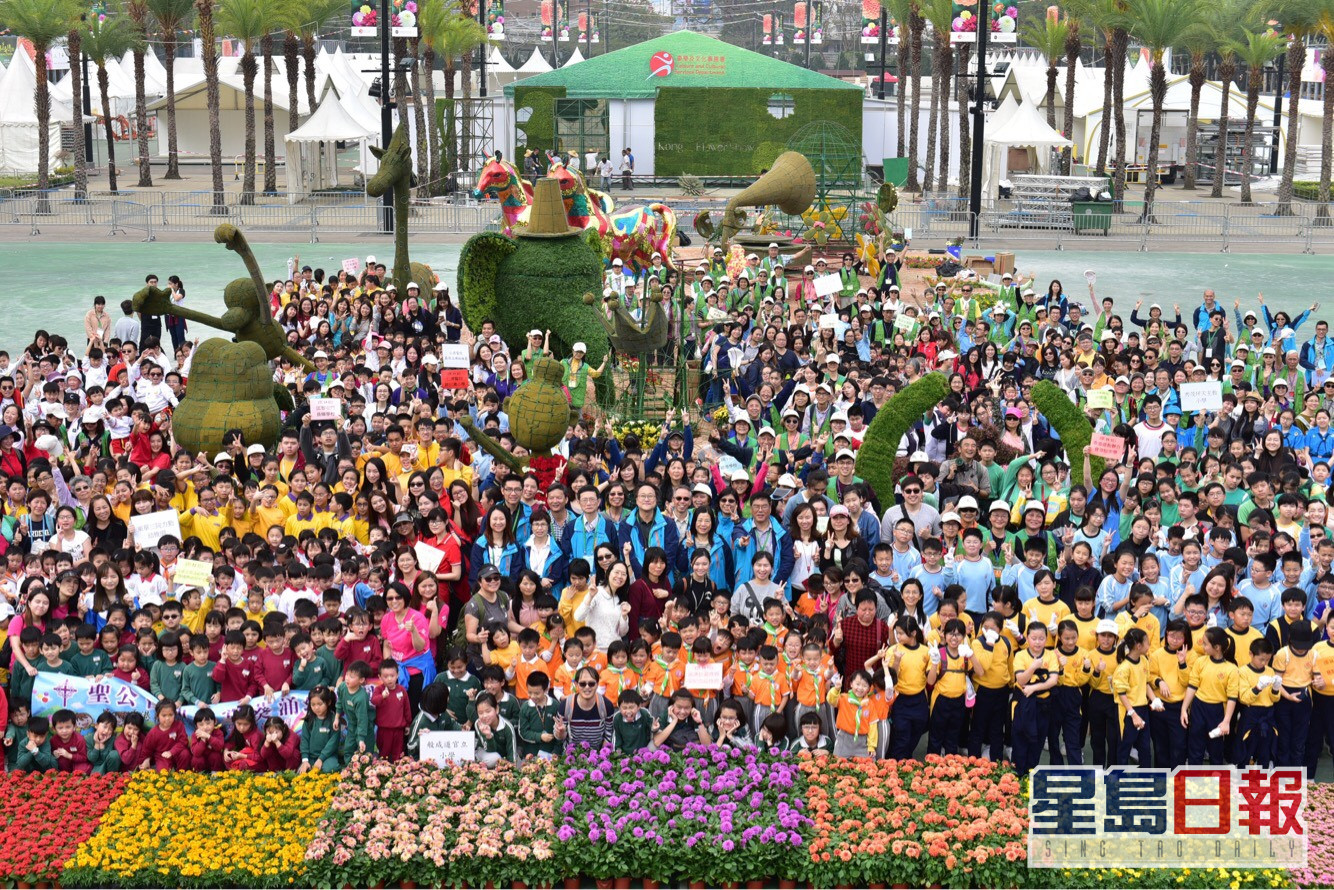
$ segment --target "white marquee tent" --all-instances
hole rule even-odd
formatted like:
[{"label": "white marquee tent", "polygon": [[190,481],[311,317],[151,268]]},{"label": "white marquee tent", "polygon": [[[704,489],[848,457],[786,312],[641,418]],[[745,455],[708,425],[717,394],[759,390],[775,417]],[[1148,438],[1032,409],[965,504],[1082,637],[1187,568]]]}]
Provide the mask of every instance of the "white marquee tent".
[{"label": "white marquee tent", "polygon": [[375,135],[372,126],[375,119],[364,121],[357,118],[345,105],[335,89],[331,87],[325,93],[316,111],[297,129],[286,136],[287,187],[289,203],[295,203],[312,191],[334,187],[338,182],[337,157],[337,142],[359,142],[365,155],[365,141]]},{"label": "white marquee tent", "polygon": [[1050,165],[1051,149],[1069,147],[1072,143],[1049,126],[1034,106],[1028,103],[1019,103],[1008,95],[989,122],[985,136],[987,150],[984,157],[984,197],[995,198],[998,193],[999,183],[1009,170],[1009,152],[1013,149],[1025,149],[1029,156],[1028,172],[1047,172]]},{"label": "white marquee tent", "polygon": [[[20,47],[0,81],[0,174],[19,174],[32,173],[37,171],[40,133],[34,103],[36,81],[33,60]],[[51,118],[46,133],[51,159],[61,149],[61,142],[58,106],[53,99]],[[67,115],[73,112],[67,105],[64,109]]]}]

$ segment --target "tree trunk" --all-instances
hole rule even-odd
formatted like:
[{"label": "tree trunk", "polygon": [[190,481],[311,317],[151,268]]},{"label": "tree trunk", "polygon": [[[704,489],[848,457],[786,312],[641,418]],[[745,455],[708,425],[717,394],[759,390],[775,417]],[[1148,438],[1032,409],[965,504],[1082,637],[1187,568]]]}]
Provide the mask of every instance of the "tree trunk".
[{"label": "tree trunk", "polygon": [[1095,171],[1098,176],[1105,176],[1110,137],[1110,123],[1109,118],[1112,101],[1114,76],[1111,60],[1111,51],[1112,37],[1110,33],[1105,33],[1105,51],[1103,85],[1103,101],[1100,125],[1099,140],[1097,160]]},{"label": "tree trunk", "polygon": [[117,174],[115,156],[115,145],[112,125],[113,119],[109,112],[109,78],[104,64],[98,63],[97,68],[97,79],[101,104],[103,109],[103,118],[105,138],[107,145],[107,162],[109,190],[112,195],[118,194]]},{"label": "tree trunk", "polygon": [[[1076,86],[1076,71],[1081,49],[1077,20],[1071,18],[1068,23],[1069,28],[1065,48],[1066,61],[1064,110],[1062,134],[1073,143],[1074,109],[1074,101]],[[1073,175],[1074,146],[1062,149],[1062,170],[1065,175]]]},{"label": "tree trunk", "polygon": [[1045,99],[1046,105],[1046,121],[1051,130],[1056,130],[1056,116],[1054,102],[1055,102],[1058,71],[1054,59],[1049,61],[1046,73],[1047,86]]},{"label": "tree trunk", "polygon": [[[1287,52],[1288,90],[1286,133],[1286,141],[1283,158],[1283,168],[1277,198],[1278,205],[1277,210],[1278,215],[1292,215],[1293,186],[1298,144],[1299,102],[1302,69],[1304,64],[1305,40],[1294,36],[1290,41]],[[1334,51],[1334,47],[1327,47],[1324,52]],[[1326,83],[1326,91],[1334,86]]]},{"label": "tree trunk", "polygon": [[[283,47],[286,77],[288,84],[288,133],[294,132],[299,126],[299,90],[300,44],[296,34],[290,31],[285,34]],[[308,103],[308,113],[314,113],[316,105]]]},{"label": "tree trunk", "polygon": [[1221,198],[1226,174],[1226,151],[1228,143],[1228,120],[1230,100],[1230,92],[1235,74],[1235,61],[1225,57],[1220,63],[1218,70],[1218,76],[1222,86],[1222,93],[1220,99],[1218,147],[1210,197]]},{"label": "tree trunk", "polygon": [[305,35],[303,39],[302,52],[304,61],[303,72],[307,96],[308,106],[312,113],[316,106],[315,86],[316,80],[315,62],[316,58],[316,44],[314,35]]},{"label": "tree trunk", "polygon": [[1164,64],[1161,58],[1152,64],[1151,75],[1152,120],[1146,171],[1143,221],[1150,223],[1154,222],[1152,214],[1154,197],[1157,189],[1156,167],[1159,155],[1159,141],[1162,124],[1163,110],[1166,88],[1166,76]]},{"label": "tree trunk", "polygon": [[959,196],[965,198],[970,195],[972,158],[971,153],[971,117],[969,113],[968,84],[968,77],[971,54],[971,44],[964,43],[959,46],[959,67],[960,75],[956,80],[956,91],[958,95],[959,111],[960,152],[959,163]]},{"label": "tree trunk", "polygon": [[[38,173],[37,188],[41,193],[49,189],[49,143],[50,104],[49,89],[45,60],[49,45],[33,41],[35,72],[35,109],[38,125]],[[44,194],[39,203],[39,212],[49,212]]]},{"label": "tree trunk", "polygon": [[901,28],[901,34],[897,49],[897,64],[898,80],[895,86],[897,115],[896,140],[896,157],[901,158],[905,156],[906,129],[905,108],[906,89],[908,82],[907,76],[910,42],[903,33]]},{"label": "tree trunk", "polygon": [[1331,199],[1331,176],[1334,166],[1334,87],[1334,52],[1326,50],[1322,55],[1322,67],[1325,77],[1322,113],[1321,164],[1318,199],[1317,218],[1323,221],[1320,225],[1328,225],[1330,219],[1329,206]]},{"label": "tree trunk", "polygon": [[923,183],[923,193],[933,191],[935,181],[938,117],[940,101],[940,61],[939,40],[936,38],[932,53],[932,81],[925,161],[925,179]]},{"label": "tree trunk", "polygon": [[167,93],[167,106],[168,168],[164,176],[166,180],[182,180],[179,170],[174,74],[177,45],[174,33],[164,36],[165,69]]},{"label": "tree trunk", "polygon": [[264,175],[264,194],[269,195],[276,194],[276,155],[274,109],[272,98],[272,80],[273,68],[272,57],[273,41],[271,35],[267,35],[261,39],[261,49],[264,68],[263,73],[263,113],[265,170]]},{"label": "tree trunk", "polygon": [[1204,52],[1193,52],[1191,58],[1191,66],[1188,78],[1191,89],[1191,95],[1187,126],[1186,159],[1183,190],[1195,190],[1197,186],[1197,164],[1199,116],[1199,107],[1202,89],[1206,79]]},{"label": "tree trunk", "polygon": [[213,0],[196,0],[196,4],[203,57],[203,68],[205,77],[210,135],[210,158],[211,164],[214,213],[225,212],[225,194],[223,180],[220,122],[220,101],[218,77],[218,59],[215,39]]},{"label": "tree trunk", "polygon": [[443,162],[446,175],[452,178],[458,164],[457,117],[457,109],[455,101],[455,65],[453,57],[445,56],[443,63],[445,98],[444,118],[445,128],[443,139]]},{"label": "tree trunk", "polygon": [[1114,157],[1113,198],[1117,211],[1124,208],[1126,180],[1126,166],[1128,162],[1126,140],[1126,123],[1124,111],[1124,77],[1128,36],[1126,30],[1118,29],[1114,33],[1114,52],[1110,54],[1110,60],[1114,60],[1112,105],[1114,112],[1116,151]]},{"label": "tree trunk", "polygon": [[88,184],[88,174],[83,116],[84,112],[83,91],[83,75],[81,61],[81,27],[77,24],[69,33],[67,42],[70,65],[71,94],[75,111],[73,115],[74,156],[73,163],[75,182],[75,200],[81,202],[87,198]]},{"label": "tree trunk", "polygon": [[1252,204],[1251,187],[1250,181],[1251,177],[1255,115],[1259,95],[1262,85],[1263,70],[1253,66],[1248,68],[1247,113],[1242,150],[1241,171],[1241,191],[1240,198],[1242,204]]},{"label": "tree trunk", "polygon": [[[145,50],[136,48],[133,52],[133,60],[135,87],[135,110],[138,150],[139,177],[137,187],[142,188],[152,187],[152,183],[148,137],[148,120],[145,84]],[[104,104],[104,111],[108,110]]]},{"label": "tree trunk", "polygon": [[[460,75],[463,106],[462,125],[459,129],[458,134],[460,145],[459,168],[471,167],[474,149],[473,142],[474,129],[476,128],[471,77],[473,69],[472,50],[462,54],[459,60],[458,70]],[[487,48],[484,44],[479,51],[486,52]],[[485,152],[485,146],[481,146],[480,151]]]},{"label": "tree trunk", "polygon": [[908,174],[905,186],[906,191],[921,192],[917,171],[918,162],[919,99],[921,78],[920,69],[923,31],[926,23],[914,4],[909,18],[910,46],[909,64],[911,89],[911,104],[908,110],[909,117]]},{"label": "tree trunk", "polygon": [[949,39],[949,33],[942,34],[940,89],[941,99],[938,119],[940,134],[939,149],[940,153],[939,174],[937,181],[938,188],[943,192],[948,192],[951,157],[951,129],[952,117],[950,107],[950,98],[952,94],[954,55]]},{"label": "tree trunk", "polygon": [[240,64],[243,75],[244,103],[244,122],[245,128],[243,182],[241,204],[252,205],[255,201],[256,155],[255,100],[254,86],[257,73],[257,61],[248,43]]},{"label": "tree trunk", "polygon": [[[410,50],[413,57],[418,59],[418,65],[413,69],[414,83],[412,93],[412,110],[416,133],[416,164],[418,183],[418,197],[429,198],[432,187],[433,173],[429,166],[430,161],[425,117],[423,112],[420,52],[421,47],[419,38],[415,38],[410,41]],[[430,79],[429,71],[426,78]]]},{"label": "tree trunk", "polygon": [[435,52],[431,44],[424,44],[421,63],[427,74],[424,85],[426,104],[428,154],[432,180],[428,195],[440,194],[444,184],[444,173],[441,168],[440,129],[438,119],[433,74],[435,59]]}]

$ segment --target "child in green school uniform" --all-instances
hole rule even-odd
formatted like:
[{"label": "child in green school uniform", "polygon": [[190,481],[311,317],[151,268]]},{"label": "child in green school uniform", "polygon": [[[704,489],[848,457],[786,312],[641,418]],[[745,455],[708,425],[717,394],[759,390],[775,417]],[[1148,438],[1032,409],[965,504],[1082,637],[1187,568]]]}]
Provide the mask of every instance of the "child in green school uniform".
[{"label": "child in green school uniform", "polygon": [[655,721],[646,709],[642,708],[643,700],[638,691],[631,689],[622,692],[618,700],[618,711],[613,719],[614,753],[633,754],[640,750],[651,748],[655,725]]},{"label": "child in green school uniform", "polygon": [[81,624],[75,631],[75,644],[74,651],[67,654],[66,659],[73,667],[77,676],[85,678],[98,676],[112,673],[113,667],[109,655],[103,650],[97,647],[98,632],[91,624]]},{"label": "child in green school uniform", "polygon": [[217,702],[219,688],[212,676],[215,665],[209,658],[209,642],[206,636],[200,635],[193,638],[190,645],[192,661],[185,666],[182,673],[180,697],[183,704],[202,707]]},{"label": "child in green school uniform", "polygon": [[7,771],[13,771],[16,767],[18,756],[22,749],[27,737],[27,727],[30,715],[29,703],[25,700],[13,704],[9,713],[9,724],[4,732],[3,739],[5,766]]},{"label": "child in green school uniform", "polygon": [[446,712],[456,723],[462,723],[469,719],[469,710],[472,699],[483,690],[480,679],[468,671],[468,661],[465,651],[456,648],[449,653],[447,663],[447,672],[439,676],[435,682],[443,685],[448,692],[448,702]]},{"label": "child in green school uniform", "polygon": [[461,727],[448,711],[450,692],[445,683],[437,680],[430,684],[423,690],[419,712],[410,726],[404,748],[410,758],[418,759],[420,755],[421,734],[440,731],[459,731]]},{"label": "child in green school uniform", "polygon": [[474,703],[476,718],[474,723],[475,745],[475,759],[493,769],[501,760],[518,761],[517,741],[513,725],[501,715],[496,699],[491,693],[485,692],[478,695]]},{"label": "child in green school uniform", "polygon": [[155,662],[150,670],[150,692],[161,701],[171,701],[183,704],[183,678],[185,666],[181,661],[181,649],[179,637],[175,632],[168,631],[160,638],[160,648],[161,658]]},{"label": "child in green school uniform", "polygon": [[[519,718],[519,703],[516,697],[509,694],[504,689],[506,679],[504,670],[497,665],[486,665],[479,673],[484,692],[491,695],[502,718],[512,725],[516,724]],[[466,725],[475,726],[477,719],[477,699],[482,693],[478,693],[466,706]]]},{"label": "child in green school uniform", "polygon": [[528,697],[520,707],[517,728],[520,757],[535,756],[542,759],[551,759],[563,749],[564,723],[558,716],[559,706],[549,695],[550,678],[542,671],[533,671],[526,679]]},{"label": "child in green school uniform", "polygon": [[117,720],[114,712],[104,711],[97,719],[95,726],[84,732],[88,759],[93,775],[121,773],[122,763],[119,753],[115,747]]},{"label": "child in green school uniform", "polygon": [[371,669],[365,661],[358,660],[349,665],[337,691],[337,713],[341,719],[345,734],[342,741],[341,751],[344,762],[348,762],[358,754],[375,754],[375,728],[370,713],[370,697],[364,685],[371,674]]},{"label": "child in green school uniform", "polygon": [[34,665],[38,673],[52,673],[71,676],[75,675],[75,670],[72,665],[63,659],[62,654],[64,647],[58,633],[48,632],[42,636],[40,646],[41,660]]},{"label": "child in green school uniform", "polygon": [[319,655],[310,636],[300,632],[292,638],[291,645],[297,661],[293,668],[292,690],[311,691],[319,687],[332,687],[338,681],[338,673],[330,674],[327,661]]},{"label": "child in green school uniform", "polygon": [[51,749],[49,720],[44,717],[30,717],[28,722],[26,736],[19,751],[14,768],[25,772],[37,772],[54,771],[58,769],[58,763]]},{"label": "child in green school uniform", "polygon": [[339,772],[343,765],[339,757],[340,735],[334,727],[335,703],[335,693],[326,685],[321,685],[309,690],[307,710],[300,732],[300,749],[301,763],[297,773],[311,771],[329,773]]}]

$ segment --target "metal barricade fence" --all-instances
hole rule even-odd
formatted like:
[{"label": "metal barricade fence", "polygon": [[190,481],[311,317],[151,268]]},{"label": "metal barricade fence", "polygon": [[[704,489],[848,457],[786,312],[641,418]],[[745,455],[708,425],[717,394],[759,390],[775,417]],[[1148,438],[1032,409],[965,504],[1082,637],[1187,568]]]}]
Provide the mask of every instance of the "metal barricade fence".
[{"label": "metal barricade fence", "polygon": [[110,235],[143,233],[140,241],[151,242],[156,240],[153,228],[153,208],[138,201],[122,200],[114,200],[109,202],[111,212]]}]

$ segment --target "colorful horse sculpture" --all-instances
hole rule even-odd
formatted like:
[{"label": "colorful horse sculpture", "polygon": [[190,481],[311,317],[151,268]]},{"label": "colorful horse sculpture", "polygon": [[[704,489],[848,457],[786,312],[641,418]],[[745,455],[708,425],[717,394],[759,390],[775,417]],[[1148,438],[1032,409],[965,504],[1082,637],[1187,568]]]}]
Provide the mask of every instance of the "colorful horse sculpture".
[{"label": "colorful horse sculpture", "polygon": [[483,167],[474,190],[474,197],[480,200],[485,197],[498,199],[501,203],[501,209],[505,222],[504,234],[513,236],[518,229],[526,228],[533,195],[533,187],[521,177],[514,165],[493,155]]},{"label": "colorful horse sculpture", "polygon": [[602,246],[602,252],[609,260],[619,258],[630,269],[642,269],[650,267],[653,253],[660,254],[668,268],[674,268],[670,251],[680,236],[682,245],[689,243],[678,230],[674,211],[665,204],[653,203],[612,213],[609,199],[601,193],[587,188],[582,175],[557,162],[551,166],[548,175],[559,182],[570,225],[596,231]]}]

